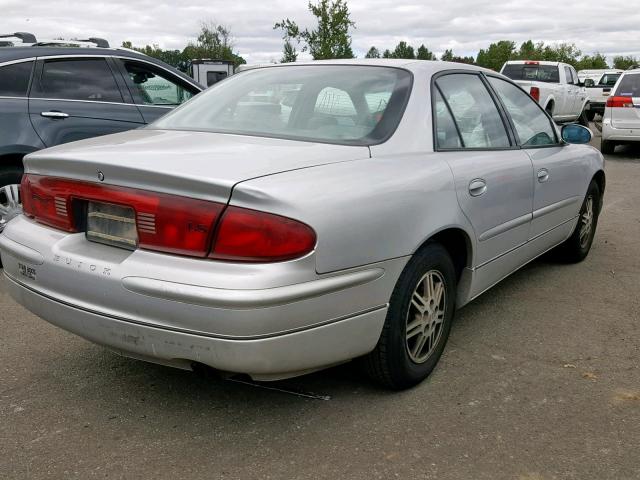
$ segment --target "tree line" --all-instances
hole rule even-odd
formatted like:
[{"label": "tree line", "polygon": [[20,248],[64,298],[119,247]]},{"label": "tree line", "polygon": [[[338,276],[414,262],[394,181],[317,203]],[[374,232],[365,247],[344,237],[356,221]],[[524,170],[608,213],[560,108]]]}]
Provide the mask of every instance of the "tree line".
[{"label": "tree line", "polygon": [[[315,26],[303,29],[293,20],[286,18],[274,24],[273,29],[282,31],[283,47],[281,63],[295,62],[300,52],[306,52],[314,59],[337,59],[354,58],[351,32],[355,27],[355,23],[351,18],[346,0],[320,0],[316,3],[308,2],[308,8],[316,22]],[[477,65],[498,71],[507,60],[519,60],[559,61],[573,65],[577,70],[614,68],[625,69],[640,64],[640,59],[632,56],[614,56],[612,65],[608,64],[606,57],[602,53],[585,54],[573,43],[547,44],[528,40],[519,45],[510,40],[502,40],[491,44],[485,49],[481,49],[476,56],[458,56],[449,48],[440,56],[440,60]],[[209,22],[203,23],[195,41],[191,42],[182,50],[165,50],[156,45],[135,48],[129,41],[123,42],[123,47],[131,48],[163,61],[183,71],[188,71],[192,59],[207,58],[233,61],[236,66],[247,62],[234,49],[233,37],[228,27]],[[438,60],[437,56],[423,44],[415,49],[405,41],[400,41],[393,49],[387,48],[381,51],[374,45],[366,53],[365,58],[386,58]]]}]

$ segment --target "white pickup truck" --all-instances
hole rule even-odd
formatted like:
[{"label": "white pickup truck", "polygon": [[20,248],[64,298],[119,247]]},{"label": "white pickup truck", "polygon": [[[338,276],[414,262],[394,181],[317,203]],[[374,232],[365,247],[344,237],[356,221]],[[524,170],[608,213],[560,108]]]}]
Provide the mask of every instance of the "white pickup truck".
[{"label": "white pickup truck", "polygon": [[571,65],[559,62],[523,60],[519,61],[507,61],[500,72],[510,78],[532,96],[552,117],[558,123],[578,121],[582,125],[588,126],[588,121],[589,102],[586,90],[579,80],[577,73]]},{"label": "white pickup truck", "polygon": [[604,115],[605,105],[610,94],[618,79],[624,71],[612,69],[613,70],[604,70],[597,76],[592,77],[588,76],[584,79],[584,84],[586,88],[590,106],[587,117],[592,121],[596,114]]}]

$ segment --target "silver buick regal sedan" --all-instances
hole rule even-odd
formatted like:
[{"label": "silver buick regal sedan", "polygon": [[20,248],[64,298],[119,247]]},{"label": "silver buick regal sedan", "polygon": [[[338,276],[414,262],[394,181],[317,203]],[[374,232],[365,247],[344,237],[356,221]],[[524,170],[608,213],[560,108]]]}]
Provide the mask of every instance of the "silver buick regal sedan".
[{"label": "silver buick regal sedan", "polygon": [[434,368],[444,348],[455,311],[528,262],[553,248],[564,261],[584,260],[592,244],[605,186],[602,155],[587,144],[592,134],[580,125],[566,125],[560,130],[530,96],[504,76],[474,66],[437,62],[397,60],[367,61],[352,60],[292,64],[249,70],[218,84],[146,128],[46,149],[26,157],[21,192],[24,213],[9,221],[0,237],[0,248],[8,290],[16,300],[46,321],[127,356],[185,369],[204,364],[226,374],[247,374],[257,380],[283,379],[358,358],[374,378],[390,388],[406,388],[423,380]]}]

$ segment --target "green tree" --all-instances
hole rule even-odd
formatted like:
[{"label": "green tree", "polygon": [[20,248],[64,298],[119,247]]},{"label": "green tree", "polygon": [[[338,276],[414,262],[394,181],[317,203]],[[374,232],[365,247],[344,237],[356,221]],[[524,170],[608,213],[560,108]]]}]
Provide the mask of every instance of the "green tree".
[{"label": "green tree", "polygon": [[536,45],[532,40],[528,40],[522,43],[517,53],[510,59],[527,60],[544,60],[544,43],[539,41]]},{"label": "green tree", "polygon": [[614,68],[619,69],[626,70],[632,67],[640,64],[640,59],[633,56],[625,56],[619,55],[621,56],[615,56],[613,59]]},{"label": "green tree", "polygon": [[515,43],[511,41],[504,40],[490,44],[487,50],[481,49],[478,54],[476,63],[480,66],[498,71],[502,68],[503,64],[514,56],[515,50]]},{"label": "green tree", "polygon": [[452,62],[454,58],[453,52],[451,49],[447,49],[442,55],[441,57],[441,61],[443,61]]},{"label": "green tree", "polygon": [[392,54],[389,49],[385,49],[385,51],[383,53],[382,58],[389,59],[387,58],[392,58]]},{"label": "green tree", "polygon": [[190,42],[185,48],[182,53],[189,59],[194,59],[198,58],[209,59],[230,60],[234,62],[235,66],[246,63],[242,57],[233,52],[233,39],[229,28],[212,22],[203,22],[198,36],[195,42]]},{"label": "green tree", "polygon": [[374,46],[372,46],[369,50],[365,56],[365,58],[380,58],[381,56],[379,50]]},{"label": "green tree", "polygon": [[414,48],[408,44],[404,41],[400,41],[391,54],[391,58],[404,59],[416,59]]},{"label": "green tree", "polygon": [[298,54],[295,48],[288,39],[285,42],[283,50],[283,56],[281,59],[281,63],[287,63],[296,62]]},{"label": "green tree", "polygon": [[544,47],[542,60],[549,61],[554,61],[566,63],[576,66],[582,53],[574,43],[560,43],[553,45],[548,45]]},{"label": "green tree", "polygon": [[416,58],[422,60],[435,60],[437,59],[435,55],[423,44],[417,49],[417,53]]},{"label": "green tree", "polygon": [[351,20],[346,0],[321,0],[316,4],[309,2],[308,8],[317,21],[316,28],[303,30],[293,21],[287,18],[275,24],[273,28],[283,30],[283,40],[288,41],[294,40],[303,43],[302,51],[308,51],[314,59],[354,58],[351,46],[351,36],[348,30],[356,24]]},{"label": "green tree", "polygon": [[608,69],[609,67],[605,56],[599,53],[596,53],[592,55],[584,55],[578,62],[575,66],[577,70],[590,69]]}]

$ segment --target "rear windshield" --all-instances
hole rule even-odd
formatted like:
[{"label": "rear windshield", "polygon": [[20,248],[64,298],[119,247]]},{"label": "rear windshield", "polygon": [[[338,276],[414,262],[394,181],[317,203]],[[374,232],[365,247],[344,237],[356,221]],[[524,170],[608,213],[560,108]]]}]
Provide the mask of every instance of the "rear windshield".
[{"label": "rear windshield", "polygon": [[386,140],[394,131],[400,120],[411,89],[412,75],[407,71],[389,67],[319,65],[321,66],[288,66],[248,70],[216,84],[191,101],[160,119],[148,128],[207,131],[354,145],[370,145]]},{"label": "rear windshield", "polygon": [[615,95],[618,96],[636,97],[640,97],[640,74],[629,74],[623,76],[617,88]]},{"label": "rear windshield", "polygon": [[502,72],[504,75],[514,80],[536,81],[552,83],[559,83],[559,71],[558,66],[548,65],[538,65],[516,64],[506,64]]},{"label": "rear windshield", "polygon": [[613,87],[621,75],[620,73],[614,73],[610,74],[604,74],[599,81],[598,85],[607,86]]}]

